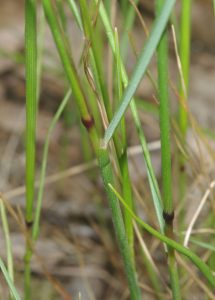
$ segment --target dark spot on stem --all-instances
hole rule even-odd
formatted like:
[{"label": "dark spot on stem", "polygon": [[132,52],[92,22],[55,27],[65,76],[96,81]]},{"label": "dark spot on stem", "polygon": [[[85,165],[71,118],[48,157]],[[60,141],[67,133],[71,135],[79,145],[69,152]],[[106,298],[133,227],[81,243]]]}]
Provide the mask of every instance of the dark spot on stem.
[{"label": "dark spot on stem", "polygon": [[26,221],[26,225],[27,229],[30,229],[32,227],[33,223],[33,221],[28,222],[26,219],[25,223]]},{"label": "dark spot on stem", "polygon": [[180,167],[180,172],[184,172],[185,170],[185,166],[183,165],[181,166]]},{"label": "dark spot on stem", "polygon": [[87,130],[88,130],[94,126],[94,119],[92,115],[90,120],[88,120],[81,118],[82,123],[85,127]]},{"label": "dark spot on stem", "polygon": [[170,214],[165,212],[164,210],[163,213],[163,217],[166,223],[168,224],[172,224],[174,217],[174,212],[173,210]]}]

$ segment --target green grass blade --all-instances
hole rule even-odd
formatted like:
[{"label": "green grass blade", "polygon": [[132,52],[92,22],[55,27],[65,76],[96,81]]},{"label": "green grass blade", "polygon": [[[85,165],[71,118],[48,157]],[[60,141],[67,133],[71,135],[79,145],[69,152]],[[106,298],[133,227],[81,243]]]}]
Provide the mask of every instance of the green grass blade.
[{"label": "green grass blade", "polygon": [[[122,122],[122,129],[123,149],[123,153],[120,159],[120,163],[122,174],[122,185],[123,197],[131,209],[132,207],[132,196],[130,179],[128,166],[127,149],[127,143],[126,132],[125,123],[125,119],[123,116],[121,124]],[[125,228],[127,236],[131,254],[133,266],[135,270],[134,249],[134,239],[133,232],[132,217],[125,208],[123,211],[124,216]],[[118,87],[119,99],[121,102],[122,96],[122,89],[121,66],[121,60],[118,35],[116,27],[115,30],[115,37],[116,57],[117,71]]]},{"label": "green grass blade", "polygon": [[50,125],[46,139],[44,149],[42,163],[41,173],[40,182],[37,200],[35,216],[35,217],[32,234],[34,242],[37,239],[39,230],[39,222],[41,209],[43,192],[45,175],[47,160],[48,151],[50,135],[52,131],[52,130],[59,118],[69,99],[71,95],[71,89],[69,89],[69,90],[64,98],[55,115]]},{"label": "green grass blade", "polygon": [[11,249],[10,234],[9,229],[6,212],[5,209],[3,201],[0,198],[0,205],[1,213],[2,223],[4,231],[6,243],[7,253],[7,265],[8,273],[10,277],[12,282],[14,282],[14,277],[13,262],[13,258]]},{"label": "green grass blade", "polygon": [[81,16],[80,13],[74,0],[69,0],[67,1],[74,16],[79,27],[82,32],[83,34],[84,32]]},{"label": "green grass blade", "polygon": [[[162,173],[163,199],[164,197],[164,209],[163,216],[165,220],[165,232],[166,236],[174,240],[173,231],[173,226],[174,212],[172,200],[172,175],[171,156],[170,133],[170,112],[169,103],[168,80],[168,50],[167,29],[165,28],[157,47],[157,57],[158,79],[159,112],[160,126],[161,151]],[[179,281],[177,264],[175,256],[175,252],[171,246],[167,246],[168,250],[168,263],[171,285],[172,292],[174,300],[181,300],[180,286]],[[156,0],[155,3],[156,13],[158,16],[163,6],[164,0]]]},{"label": "green grass blade", "polygon": [[95,151],[98,157],[99,145],[99,141],[97,133],[94,125],[94,121],[88,107],[86,98],[74,61],[68,48],[68,46],[66,38],[60,27],[59,21],[55,18],[58,16],[54,12],[50,0],[41,0],[48,21],[56,44],[61,60],[71,86],[73,94],[77,104],[79,111],[81,115],[82,121],[88,131],[91,140]]},{"label": "green grass blade", "polygon": [[9,275],[1,258],[0,259],[0,267],[3,274],[13,295],[15,299],[16,300],[21,300],[21,299],[18,294],[14,285]]},{"label": "green grass blade", "polygon": [[[158,219],[160,228],[162,233],[164,233],[164,229],[165,225],[163,217],[163,207],[162,200],[157,182],[154,172],[152,164],[145,137],[143,131],[141,122],[139,117],[134,99],[132,98],[130,105],[131,110],[135,123],[136,127],[140,140],[143,152],[148,174],[150,186],[152,193],[154,203]],[[99,11],[108,39],[110,45],[113,53],[116,56],[114,37],[113,31],[111,25],[104,7],[103,3],[101,1]],[[121,70],[122,80],[125,88],[127,87],[129,82],[124,65],[121,60]],[[93,0],[97,3],[98,0]],[[166,249],[166,245],[164,243],[165,247]]]},{"label": "green grass blade", "polygon": [[[30,236],[32,228],[33,218],[34,185],[35,165],[35,149],[36,121],[37,101],[36,103],[37,91],[37,41],[36,37],[37,33],[37,0],[26,0],[25,3],[25,55],[26,61],[25,65],[26,69],[26,219],[27,229]],[[30,269],[30,265],[29,261],[25,260],[24,274],[25,298],[26,300],[30,300],[30,295],[31,291],[30,280],[31,276]],[[29,251],[28,245],[26,243],[26,256]]]},{"label": "green grass blade", "polygon": [[[104,104],[103,100],[101,88],[100,84],[97,70],[94,57],[93,54],[91,47],[89,50],[88,57],[89,55],[89,60],[91,67],[91,68],[96,85],[98,94],[99,94],[101,100]],[[81,15],[75,2],[73,1],[75,0],[67,0],[70,7],[78,25],[78,26],[84,36],[84,30],[82,22]]]},{"label": "green grass blade", "polygon": [[123,220],[118,199],[109,186],[108,183],[114,185],[114,181],[111,166],[109,155],[107,149],[100,148],[98,161],[100,170],[105,188],[108,198],[112,214],[114,225],[119,243],[120,248],[124,264],[125,270],[130,291],[132,300],[138,300],[142,299],[133,268],[131,259],[131,255],[126,234]]},{"label": "green grass blade", "polygon": [[[186,90],[187,98],[189,93],[189,79],[190,57],[190,46],[191,24],[191,12],[192,0],[182,0],[181,9],[181,27],[180,25],[181,30],[180,37],[181,35],[180,44],[180,55],[183,78]],[[180,164],[179,169],[179,201],[182,201],[185,195],[186,191],[186,187],[187,177],[185,172],[186,158],[180,152],[179,157]],[[188,114],[186,110],[179,104],[179,127],[182,134],[185,139],[188,125]],[[183,208],[179,216],[180,230],[185,230],[184,218],[185,220],[185,209]],[[179,87],[181,97],[185,103],[187,100],[183,88],[182,83],[180,78],[180,89]]]},{"label": "green grass blade", "polygon": [[[190,236],[189,239],[189,241],[193,242],[193,243],[206,249],[207,249],[211,250],[215,252],[215,246],[207,243],[203,241],[201,241],[201,240]],[[174,231],[175,234],[179,236],[184,238],[185,236],[185,235],[179,232]]]},{"label": "green grass blade", "polygon": [[36,121],[36,84],[37,78],[36,74],[37,64],[36,57],[37,53],[36,40],[36,1],[26,0],[25,3],[25,28],[26,68],[26,219],[28,223],[32,222],[33,218],[33,211],[34,189],[34,180],[35,158],[35,143]]},{"label": "green grass blade", "polygon": [[215,288],[215,278],[212,271],[198,256],[188,249],[158,232],[155,230],[150,226],[138,218],[134,213],[128,206],[123,199],[117,192],[111,184],[109,184],[110,187],[117,197],[127,209],[131,214],[133,218],[149,232],[156,237],[176,250],[189,258],[204,275]]},{"label": "green grass blade", "polygon": [[107,144],[109,142],[119,123],[127,108],[135,92],[143,76],[152,57],[160,39],[164,29],[167,23],[172,10],[176,0],[166,0],[161,11],[159,15],[156,19],[154,25],[142,51],[138,61],[133,72],[127,88],[125,92],[121,103],[116,113],[115,114],[113,119],[105,134],[105,140]]},{"label": "green grass blade", "polygon": [[[86,2],[86,0],[79,0],[79,3],[81,11],[82,20],[84,27],[85,36],[87,40],[91,39],[91,46],[93,51],[93,55],[94,57],[97,70],[103,98],[106,111],[109,123],[110,123],[113,117],[112,109],[111,108],[107,89],[103,72],[101,60],[99,55],[98,48],[92,26]],[[114,132],[113,138],[118,158],[120,158],[122,154],[120,142],[116,132],[115,134]]]}]

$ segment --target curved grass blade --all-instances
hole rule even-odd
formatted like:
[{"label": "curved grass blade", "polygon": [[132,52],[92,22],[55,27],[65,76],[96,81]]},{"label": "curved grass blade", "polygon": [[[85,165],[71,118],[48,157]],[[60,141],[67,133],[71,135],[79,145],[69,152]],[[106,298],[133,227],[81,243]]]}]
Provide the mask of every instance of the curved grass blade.
[{"label": "curved grass blade", "polygon": [[113,118],[105,134],[105,139],[106,143],[108,143],[117,127],[129,104],[131,99],[133,96],[143,76],[152,57],[160,39],[164,29],[167,23],[172,10],[176,0],[166,0],[159,15],[156,19],[154,25],[142,51],[138,61],[133,72],[127,88],[125,92],[122,100],[120,105]]},{"label": "curved grass blade", "polygon": [[[211,250],[215,252],[215,246],[202,241],[200,239],[196,238],[190,236],[189,239],[189,241],[193,242],[193,243],[206,249],[207,249]],[[175,234],[179,236],[184,238],[185,236],[185,235],[179,232],[176,232],[174,231]]]},{"label": "curved grass blade", "polygon": [[113,187],[110,183],[109,185],[110,187],[115,194],[122,203],[131,214],[134,219],[140,224],[149,232],[156,237],[176,250],[181,253],[188,257],[196,266],[205,276],[213,286],[214,288],[215,286],[215,278],[212,271],[198,256],[188,249],[183,246],[172,240],[160,233],[155,230],[150,226],[138,218],[134,213],[128,206],[123,199]]},{"label": "curved grass blade", "polygon": [[12,293],[15,299],[16,300],[21,300],[21,299],[18,294],[14,285],[9,275],[1,258],[0,259],[0,267],[3,274],[5,278]]}]

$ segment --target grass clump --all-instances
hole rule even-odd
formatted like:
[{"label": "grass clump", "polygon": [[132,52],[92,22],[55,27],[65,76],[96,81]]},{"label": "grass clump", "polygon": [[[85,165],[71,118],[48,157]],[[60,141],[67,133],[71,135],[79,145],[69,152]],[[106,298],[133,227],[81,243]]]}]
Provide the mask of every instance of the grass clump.
[{"label": "grass clump", "polygon": [[[38,45],[36,37],[37,29],[37,3],[33,0],[25,0],[26,31],[25,47],[26,67],[26,202],[25,229],[8,203],[7,207],[23,231],[26,241],[25,267],[24,274],[25,286],[24,291],[26,300],[31,300],[31,270],[30,263],[32,255],[35,254],[47,277],[64,299],[72,299],[62,288],[49,273],[34,248],[38,238],[50,136],[53,129],[61,115],[65,112],[65,122],[67,129],[75,123],[72,119],[67,119],[70,114],[69,102],[72,96],[75,102],[73,116],[78,112],[80,121],[78,125],[81,133],[84,156],[89,165],[92,155],[91,150],[92,146],[99,168],[108,200],[118,243],[122,258],[131,300],[145,299],[145,295],[140,288],[140,270],[137,259],[138,250],[146,266],[144,270],[148,275],[154,288],[153,292],[158,300],[165,299],[163,290],[175,300],[183,299],[183,288],[178,276],[177,260],[181,263],[182,269],[187,271],[187,267],[178,253],[187,257],[207,279],[210,285],[200,285],[207,295],[211,295],[211,291],[215,286],[215,279],[211,268],[214,257],[209,263],[195,254],[195,248],[188,249],[182,245],[183,239],[176,243],[173,232],[173,216],[180,217],[179,236],[184,238],[185,216],[186,208],[182,205],[188,183],[185,173],[186,160],[189,162],[204,191],[205,187],[200,178],[198,169],[192,159],[186,141],[186,133],[189,121],[197,139],[202,139],[211,155],[213,156],[209,144],[190,111],[187,102],[187,96],[189,88],[190,26],[191,1],[182,1],[181,33],[178,39],[181,61],[176,52],[180,75],[179,93],[172,83],[168,70],[168,20],[177,21],[173,11],[176,0],[155,1],[156,18],[149,33],[136,6],[139,2],[120,0],[120,7],[124,20],[121,41],[117,28],[113,29],[111,24],[114,2],[108,3],[109,9],[108,14],[102,0],[89,1],[79,0],[77,5],[75,1],[68,0],[67,3],[84,39],[84,43],[79,64],[73,58],[74,45],[70,45],[67,22],[63,1],[41,0],[41,16]],[[34,181],[35,173],[36,133],[37,115],[39,107],[44,39],[45,19],[49,25],[66,78],[68,90],[58,108],[49,127],[44,146],[38,194],[34,209],[35,185]],[[146,167],[150,191],[143,201],[130,177],[129,168],[129,141],[126,129],[126,120],[125,115],[129,105],[139,140]],[[154,170],[150,153],[139,114],[138,108],[157,117],[159,110],[162,172],[162,186],[160,186]],[[162,241],[162,251],[166,254],[171,286],[171,291],[167,286],[151,258],[141,227],[147,230],[158,244]],[[177,153],[180,167],[179,182],[180,214],[176,216],[174,212],[172,185],[172,166],[171,133],[179,149]],[[2,218],[7,242],[8,271],[0,258],[2,271],[14,298],[20,299],[14,285],[12,258],[6,214],[1,201]],[[138,99],[134,99],[135,93],[145,73],[149,78],[152,85],[159,97],[155,106]],[[138,56],[132,36],[132,30],[136,11],[146,32],[147,38],[140,55]],[[105,34],[114,58],[108,62],[114,65],[109,69],[113,76],[110,90],[106,83],[105,68],[100,51],[104,49],[105,39],[101,30],[96,27],[103,25]],[[136,64],[130,79],[127,74],[125,64],[129,41],[137,58]],[[179,113],[178,124],[169,107],[169,81],[179,101]],[[140,219],[136,198],[140,199],[152,224],[148,224]],[[196,245],[214,252],[214,246],[198,238],[189,238]],[[158,84],[151,73],[149,64],[155,54],[157,59]],[[142,248],[137,250],[134,230],[138,235]],[[212,190],[209,177],[206,175],[208,185],[206,199]],[[95,173],[89,173],[89,177],[94,184],[96,180]],[[211,226],[214,215],[206,222]],[[77,239],[73,237],[78,250]],[[120,201],[124,207],[121,211]],[[180,275],[186,276],[184,270]],[[193,278],[198,283],[194,273]],[[85,72],[85,79],[81,71]],[[90,146],[88,137],[92,141]],[[110,99],[114,98],[114,104]],[[215,239],[211,238],[211,244]]]}]

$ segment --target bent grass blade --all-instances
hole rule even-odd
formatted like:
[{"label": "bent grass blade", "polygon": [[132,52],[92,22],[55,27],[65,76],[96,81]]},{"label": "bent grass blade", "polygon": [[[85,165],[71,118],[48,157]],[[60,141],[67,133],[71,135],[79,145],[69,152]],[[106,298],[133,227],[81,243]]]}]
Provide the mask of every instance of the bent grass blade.
[{"label": "bent grass blade", "polygon": [[138,218],[134,213],[128,206],[123,199],[114,188],[110,183],[109,185],[110,187],[115,194],[122,203],[131,214],[134,219],[140,224],[149,232],[153,235],[179,252],[183,254],[189,258],[204,275],[215,288],[215,278],[212,271],[198,256],[188,249],[174,241],[168,238],[155,230],[150,226]]}]

